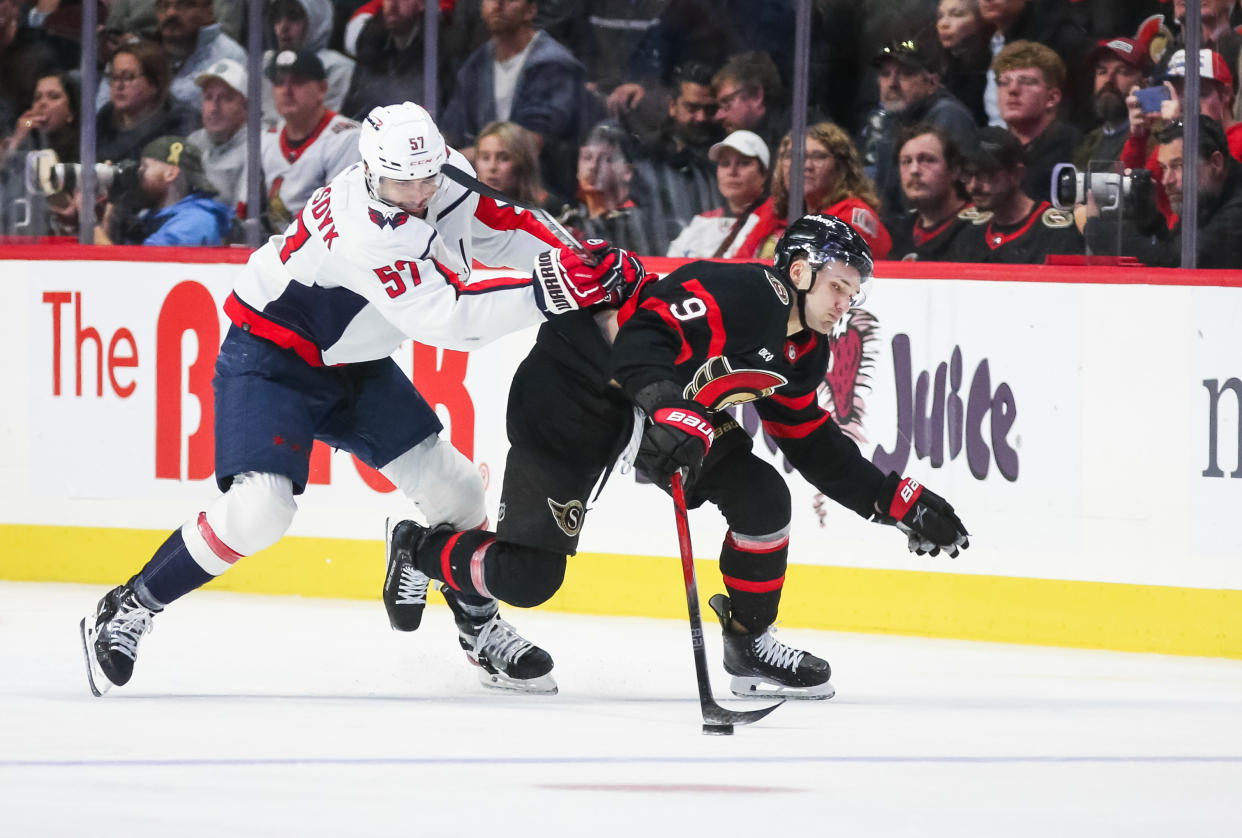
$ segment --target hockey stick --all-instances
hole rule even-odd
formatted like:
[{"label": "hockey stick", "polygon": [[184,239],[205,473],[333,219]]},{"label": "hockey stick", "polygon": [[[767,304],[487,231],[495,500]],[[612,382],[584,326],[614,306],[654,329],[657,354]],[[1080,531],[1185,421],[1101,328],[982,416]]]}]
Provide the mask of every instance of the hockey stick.
[{"label": "hockey stick", "polygon": [[454,182],[476,193],[500,202],[509,204],[529,211],[565,245],[585,259],[586,254],[577,238],[566,228],[546,209],[511,197],[491,187],[452,165],[446,164],[441,167],[441,173]]},{"label": "hockey stick", "polygon": [[689,529],[685,496],[681,473],[677,472],[672,475],[671,484],[687,599],[693,652],[703,721],[703,734],[731,735],[735,724],[749,724],[762,719],[783,703],[784,698],[771,706],[749,711],[734,711],[722,707],[715,702],[710,683],[703,637],[701,614]]}]

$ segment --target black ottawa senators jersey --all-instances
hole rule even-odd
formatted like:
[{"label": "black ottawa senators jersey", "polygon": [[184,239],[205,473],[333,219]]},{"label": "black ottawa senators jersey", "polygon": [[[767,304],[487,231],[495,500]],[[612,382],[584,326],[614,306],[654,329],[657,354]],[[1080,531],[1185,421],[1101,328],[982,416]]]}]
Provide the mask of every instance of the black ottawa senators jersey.
[{"label": "black ottawa senators jersey", "polygon": [[1085,250],[1083,240],[1070,213],[1053,208],[1049,202],[1045,201],[1036,205],[1030,213],[1014,225],[999,225],[990,214],[981,214],[974,224],[960,235],[954,248],[953,261],[1017,264],[1043,264],[1049,254],[1083,254]]},{"label": "black ottawa senators jersey", "polygon": [[917,212],[909,212],[892,229],[893,245],[889,258],[904,261],[950,261],[954,242],[963,232],[972,226],[972,222],[978,215],[972,204],[929,228],[921,224]]},{"label": "black ottawa senators jersey", "polygon": [[[645,386],[660,381],[671,381],[686,392],[712,393],[709,409],[738,399],[728,397],[747,390],[766,431],[798,471],[820,491],[862,515],[870,515],[883,478],[819,403],[818,392],[828,370],[829,350],[827,337],[806,329],[787,337],[788,317],[797,300],[774,269],[763,265],[698,261],[684,265],[658,281],[648,283],[619,312],[619,330],[613,346],[613,376],[631,397]],[[704,387],[706,374],[711,369],[727,369],[739,386]],[[724,357],[728,365],[707,361]]]}]

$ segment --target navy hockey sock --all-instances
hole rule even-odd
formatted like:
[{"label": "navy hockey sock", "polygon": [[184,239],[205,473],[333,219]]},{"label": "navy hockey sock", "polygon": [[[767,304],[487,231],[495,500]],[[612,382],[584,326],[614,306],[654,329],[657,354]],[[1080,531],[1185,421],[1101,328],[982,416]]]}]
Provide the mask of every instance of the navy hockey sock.
[{"label": "navy hockey sock", "polygon": [[203,569],[189,553],[179,528],[171,534],[142,569],[130,582],[141,603],[152,610],[158,610],[186,594],[204,585],[214,577]]}]

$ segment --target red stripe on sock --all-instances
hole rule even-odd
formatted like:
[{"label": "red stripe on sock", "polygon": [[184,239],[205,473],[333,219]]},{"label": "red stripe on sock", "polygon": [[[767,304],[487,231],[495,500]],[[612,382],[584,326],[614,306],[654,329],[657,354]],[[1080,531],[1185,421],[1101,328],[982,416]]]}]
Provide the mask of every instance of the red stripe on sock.
[{"label": "red stripe on sock", "polygon": [[197,520],[198,531],[213,553],[223,561],[229,564],[233,564],[244,556],[226,545],[216,534],[208,522],[205,511],[199,513]]},{"label": "red stripe on sock", "polygon": [[491,594],[486,587],[484,575],[484,563],[486,552],[491,545],[495,542],[496,538],[488,538],[474,552],[471,559],[470,568],[471,582],[475,589],[480,595],[492,598]]},{"label": "red stripe on sock", "polygon": [[779,540],[766,542],[738,535],[730,530],[726,536],[726,543],[731,547],[741,552],[756,553],[768,553],[777,551],[786,547],[789,541],[788,535],[783,536]]},{"label": "red stripe on sock", "polygon": [[783,585],[784,575],[773,580],[759,581],[744,580],[724,575],[723,580],[726,586],[746,593],[767,593],[781,589]]},{"label": "red stripe on sock", "polygon": [[442,550],[441,555],[441,560],[442,572],[445,583],[452,589],[456,591],[461,590],[452,577],[451,558],[452,551],[459,538],[464,534],[459,532],[451,536]]}]

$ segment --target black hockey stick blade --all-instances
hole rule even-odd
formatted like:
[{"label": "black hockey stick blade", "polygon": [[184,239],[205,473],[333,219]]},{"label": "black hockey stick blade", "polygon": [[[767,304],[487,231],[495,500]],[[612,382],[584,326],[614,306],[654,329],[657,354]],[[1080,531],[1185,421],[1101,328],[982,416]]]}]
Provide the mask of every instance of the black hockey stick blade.
[{"label": "black hockey stick blade", "polygon": [[729,735],[733,733],[733,726],[750,724],[763,718],[785,702],[781,699],[772,705],[752,710],[740,711],[727,709],[716,703],[712,693],[703,637],[702,620],[690,537],[682,474],[674,473],[671,482],[687,600],[692,646],[703,722],[703,734],[716,735]]},{"label": "black hockey stick blade", "polygon": [[471,191],[500,202],[509,204],[531,212],[542,223],[565,245],[582,256],[586,256],[581,244],[575,236],[567,229],[547,210],[538,206],[512,197],[483,183],[463,170],[449,164],[444,164],[440,172],[447,178]]}]

